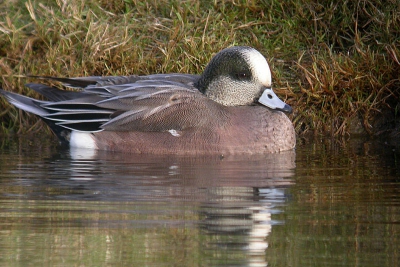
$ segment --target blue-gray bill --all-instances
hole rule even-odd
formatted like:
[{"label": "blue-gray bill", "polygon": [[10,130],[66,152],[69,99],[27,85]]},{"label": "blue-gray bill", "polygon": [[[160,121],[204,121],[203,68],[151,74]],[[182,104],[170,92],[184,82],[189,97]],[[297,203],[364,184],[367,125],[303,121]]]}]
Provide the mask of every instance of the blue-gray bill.
[{"label": "blue-gray bill", "polygon": [[292,110],[291,106],[290,106],[284,102],[275,94],[271,88],[266,88],[263,93],[259,99],[258,102],[272,109],[274,109],[289,113],[293,112],[292,111]]}]

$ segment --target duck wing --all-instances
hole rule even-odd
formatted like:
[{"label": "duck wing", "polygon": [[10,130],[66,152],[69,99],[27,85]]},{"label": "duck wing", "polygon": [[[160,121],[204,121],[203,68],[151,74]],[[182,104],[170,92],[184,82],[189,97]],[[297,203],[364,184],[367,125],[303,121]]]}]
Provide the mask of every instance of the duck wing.
[{"label": "duck wing", "polygon": [[218,103],[212,101],[196,90],[171,85],[151,88],[147,87],[143,90],[134,91],[129,94],[114,97],[96,103],[97,106],[107,109],[115,109],[116,111],[110,120],[102,125],[101,128],[112,131],[162,131],[177,130],[181,131],[190,128],[204,126],[206,123],[206,118],[212,114],[212,110],[217,110]]},{"label": "duck wing", "polygon": [[132,84],[141,81],[168,81],[175,82],[186,85],[191,85],[201,77],[198,75],[187,74],[173,73],[170,74],[156,74],[140,76],[139,75],[121,76],[92,76],[82,77],[68,78],[48,76],[38,76],[30,75],[27,77],[35,78],[43,80],[52,80],[61,82],[64,86],[80,89],[95,85],[99,86]]},{"label": "duck wing", "polygon": [[189,128],[209,126],[209,119],[218,116],[223,116],[223,106],[207,98],[193,86],[193,82],[197,80],[198,76],[194,75],[170,74],[166,75],[159,74],[146,76],[128,76],[103,78],[91,77],[82,79],[78,78],[70,79],[49,77],[51,79],[60,81],[69,86],[79,85],[80,91],[67,91],[36,84],[27,85],[52,100],[36,103],[44,111],[39,115],[46,120],[52,121],[57,125],[68,129],[87,132],[108,131],[157,131],[161,132],[173,130],[182,131]]}]

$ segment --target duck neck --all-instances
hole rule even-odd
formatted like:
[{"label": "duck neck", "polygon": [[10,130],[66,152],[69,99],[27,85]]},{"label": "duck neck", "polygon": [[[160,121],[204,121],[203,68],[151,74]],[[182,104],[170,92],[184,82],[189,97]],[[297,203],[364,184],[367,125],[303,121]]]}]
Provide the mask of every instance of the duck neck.
[{"label": "duck neck", "polygon": [[194,85],[202,94],[205,94],[207,88],[209,84],[209,82],[204,79],[203,79],[202,75],[199,79]]},{"label": "duck neck", "polygon": [[212,81],[221,74],[220,71],[219,65],[217,64],[218,62],[219,55],[217,54],[218,55],[214,56],[204,70],[197,82],[194,84],[197,89],[204,94],[205,94],[210,85],[211,81]]}]

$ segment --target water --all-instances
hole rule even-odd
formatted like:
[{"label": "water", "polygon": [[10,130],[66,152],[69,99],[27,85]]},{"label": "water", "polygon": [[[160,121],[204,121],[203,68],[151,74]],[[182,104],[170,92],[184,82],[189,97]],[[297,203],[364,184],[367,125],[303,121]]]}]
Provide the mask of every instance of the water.
[{"label": "water", "polygon": [[94,155],[86,151],[62,149],[53,142],[25,137],[18,139],[1,138],[0,166],[0,266],[399,266],[400,222],[400,175],[399,152],[379,141],[352,140],[346,141],[324,139],[309,141],[300,140],[296,151],[267,156],[243,157],[190,157],[129,155],[116,153],[99,153]]}]

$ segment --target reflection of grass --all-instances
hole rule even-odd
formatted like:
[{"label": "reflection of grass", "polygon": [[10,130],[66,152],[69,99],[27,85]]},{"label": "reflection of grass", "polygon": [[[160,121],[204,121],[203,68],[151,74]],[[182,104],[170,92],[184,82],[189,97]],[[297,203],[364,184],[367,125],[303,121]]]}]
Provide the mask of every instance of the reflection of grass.
[{"label": "reflection of grass", "polygon": [[[193,227],[186,227],[179,225],[182,221],[199,220],[193,212],[166,211],[161,208],[167,208],[159,203],[145,203],[141,206],[136,203],[121,202],[73,201],[26,200],[0,202],[0,207],[2,218],[2,230],[0,234],[0,245],[4,248],[0,260],[3,266],[14,266],[20,264],[27,266],[33,265],[42,266],[74,266],[79,262],[81,266],[103,266],[108,264],[114,266],[158,266],[164,263],[175,262],[182,266],[201,266],[199,251],[206,239]],[[157,221],[165,221],[164,225]]]},{"label": "reflection of grass", "polygon": [[[261,51],[270,61],[273,71],[275,91],[297,110],[292,116],[298,133],[311,132],[327,132],[340,135],[352,132],[350,122],[360,122],[367,133],[375,133],[380,130],[379,125],[393,124],[399,96],[400,48],[400,6],[393,0],[384,2],[370,1],[312,1],[302,0],[280,1],[148,1],[144,2],[135,0],[115,1],[92,0],[86,1],[39,1],[14,0],[0,2],[0,72],[4,89],[31,94],[23,90],[23,74],[68,76],[145,74],[163,72],[199,73],[214,53],[229,45],[250,45]],[[2,99],[1,126],[3,130],[37,131],[43,124],[36,124],[32,128],[32,117],[25,114],[21,116]],[[383,113],[385,120],[377,125],[375,118]]]},{"label": "reflection of grass", "polygon": [[296,150],[297,155],[295,183],[286,191],[291,197],[286,206],[282,206],[282,213],[273,215],[271,219],[285,221],[285,225],[273,227],[271,234],[267,239],[270,245],[266,252],[268,263],[273,266],[399,266],[399,254],[398,256],[400,207],[397,203],[398,199],[398,175],[400,169],[396,153],[380,142],[368,142],[351,138],[351,142],[340,143],[337,139],[319,138],[311,142],[305,141],[303,145]]}]

